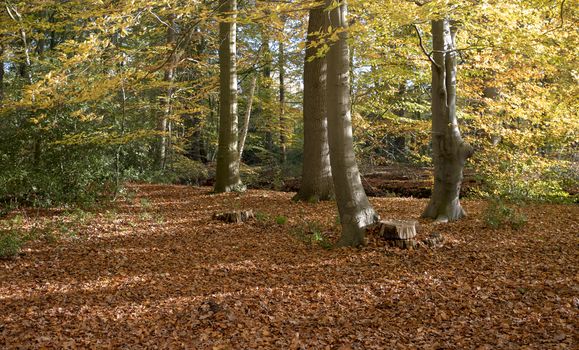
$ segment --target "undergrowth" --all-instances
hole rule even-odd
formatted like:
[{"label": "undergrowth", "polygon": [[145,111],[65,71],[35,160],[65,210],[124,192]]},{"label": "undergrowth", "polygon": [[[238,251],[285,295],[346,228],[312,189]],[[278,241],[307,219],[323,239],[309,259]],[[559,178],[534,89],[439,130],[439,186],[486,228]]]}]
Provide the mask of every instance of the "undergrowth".
[{"label": "undergrowth", "polygon": [[316,222],[306,222],[301,225],[294,228],[292,232],[294,236],[307,245],[311,247],[316,245],[322,248],[327,250],[331,249],[333,245],[323,232],[323,227],[320,223]]},{"label": "undergrowth", "polygon": [[521,229],[527,222],[527,218],[521,213],[519,208],[514,204],[505,202],[503,199],[497,197],[490,200],[488,206],[484,212],[483,216],[486,226],[495,229],[509,226],[514,229]]}]

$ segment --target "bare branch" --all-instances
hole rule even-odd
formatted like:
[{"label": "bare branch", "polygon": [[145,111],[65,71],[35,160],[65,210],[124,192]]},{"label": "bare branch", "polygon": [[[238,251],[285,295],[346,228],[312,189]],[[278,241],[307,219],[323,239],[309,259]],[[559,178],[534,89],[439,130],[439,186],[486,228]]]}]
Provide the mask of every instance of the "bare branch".
[{"label": "bare branch", "polygon": [[429,54],[424,46],[421,32],[420,31],[420,30],[416,24],[413,24],[413,26],[416,32],[419,39],[419,45],[422,51],[426,56],[431,63],[440,70],[441,69],[442,69],[439,64],[436,63],[432,57],[431,53]]}]

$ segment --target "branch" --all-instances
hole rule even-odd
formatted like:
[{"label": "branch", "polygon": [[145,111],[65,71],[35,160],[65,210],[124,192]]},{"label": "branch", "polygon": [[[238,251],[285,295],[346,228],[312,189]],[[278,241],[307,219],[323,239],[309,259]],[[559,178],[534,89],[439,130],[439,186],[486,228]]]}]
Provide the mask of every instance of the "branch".
[{"label": "branch", "polygon": [[[196,21],[188,25],[189,30],[182,35],[174,46],[166,60],[161,64],[148,70],[148,72],[144,78],[146,78],[150,75],[158,71],[168,65],[169,63],[177,53],[179,49],[188,44],[190,40],[194,30],[199,24],[206,20],[205,18],[201,17]],[[218,7],[209,13],[212,17],[218,11]]]},{"label": "branch", "polygon": [[564,14],[564,8],[566,0],[562,0],[560,7],[560,24],[557,26],[553,28],[542,33],[542,35],[544,35],[555,31],[564,27],[564,19],[565,21]]},{"label": "branch", "polygon": [[175,28],[173,27],[168,23],[162,20],[157,14],[153,12],[151,8],[148,8],[147,11],[152,15],[162,24],[168,28],[172,29],[173,31],[177,32]]},{"label": "branch", "polygon": [[564,7],[566,0],[563,0],[561,3],[560,9],[560,13],[561,27],[564,25]]},{"label": "branch", "polygon": [[416,24],[413,24],[413,26],[418,36],[419,40],[419,45],[422,51],[427,57],[430,62],[438,69],[442,69],[439,64],[435,62],[431,55],[432,54],[429,54],[424,46],[422,36],[418,27]]}]

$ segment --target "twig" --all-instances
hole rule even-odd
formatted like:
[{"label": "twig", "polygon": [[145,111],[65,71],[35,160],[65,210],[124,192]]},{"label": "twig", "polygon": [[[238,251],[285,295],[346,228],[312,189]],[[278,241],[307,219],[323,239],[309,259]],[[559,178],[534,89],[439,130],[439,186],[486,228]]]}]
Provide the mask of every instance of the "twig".
[{"label": "twig", "polygon": [[430,62],[436,67],[440,70],[441,68],[439,64],[435,62],[431,55],[432,54],[429,54],[424,46],[422,36],[418,27],[416,24],[413,24],[413,26],[416,32],[419,39],[419,45],[422,51],[427,57]]}]

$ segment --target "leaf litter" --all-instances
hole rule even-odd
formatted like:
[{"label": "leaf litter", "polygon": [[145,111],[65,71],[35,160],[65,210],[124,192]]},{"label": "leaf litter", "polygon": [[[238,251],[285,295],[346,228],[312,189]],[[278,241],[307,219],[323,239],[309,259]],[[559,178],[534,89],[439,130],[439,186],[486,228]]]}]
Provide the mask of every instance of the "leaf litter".
[{"label": "leaf litter", "polygon": [[[419,238],[427,238],[433,231],[444,235],[445,245],[436,249],[398,250],[370,233],[367,246],[360,249],[329,249],[321,242],[334,242],[340,236],[335,203],[292,203],[292,194],[259,190],[213,195],[210,188],[151,185],[130,185],[136,197],[96,211],[74,229],[76,234],[50,241],[38,239],[29,242],[17,259],[0,261],[0,349],[150,348],[225,349],[525,349],[570,349],[578,346],[579,281],[577,267],[579,259],[578,205],[534,205],[523,208],[529,222],[520,230],[487,228],[483,219],[485,201],[463,200],[469,217],[459,222],[442,225],[419,219]],[[407,198],[371,198],[372,203],[383,219],[417,219],[427,200]],[[215,213],[252,209],[256,218],[250,222],[229,224],[211,219]],[[63,212],[51,211],[41,215],[26,215],[22,229],[47,226],[52,222],[62,222]]]}]

